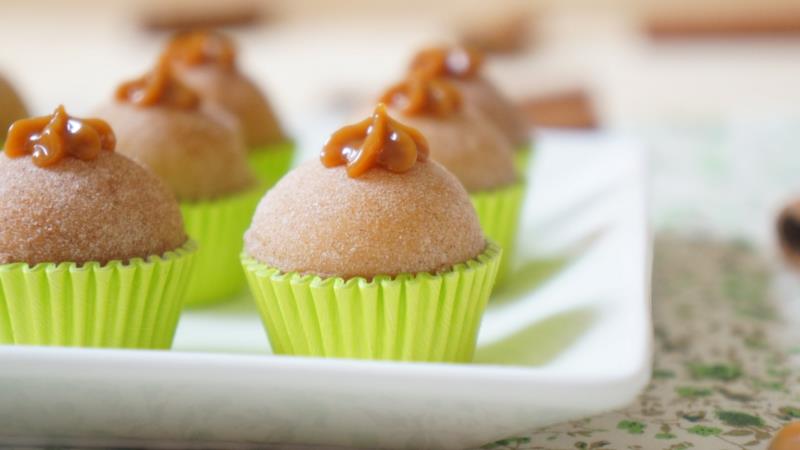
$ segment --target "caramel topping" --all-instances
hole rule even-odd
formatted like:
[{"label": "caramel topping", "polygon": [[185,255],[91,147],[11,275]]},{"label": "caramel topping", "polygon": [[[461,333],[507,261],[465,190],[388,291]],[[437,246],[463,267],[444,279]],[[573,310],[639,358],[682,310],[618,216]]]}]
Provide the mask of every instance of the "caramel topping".
[{"label": "caramel topping", "polygon": [[196,109],[200,102],[199,96],[175,76],[170,66],[168,58],[164,55],[160,58],[158,63],[152,71],[137,79],[123,83],[117,89],[115,97],[118,101],[127,102],[140,107],[164,106],[182,109]]},{"label": "caramel topping", "polygon": [[411,73],[406,80],[391,87],[384,93],[380,100],[397,108],[403,113],[410,116],[419,115],[433,115],[441,117],[445,117],[457,111],[461,105],[461,95],[457,88],[444,78],[438,78],[422,73]]},{"label": "caramel topping", "polygon": [[213,31],[191,31],[178,34],[169,43],[166,51],[171,61],[188,66],[194,66],[212,64],[227,70],[235,69],[236,51],[235,46],[231,38],[221,33]]},{"label": "caramel topping", "polygon": [[483,60],[483,55],[478,51],[474,49],[463,47],[454,47],[450,48],[440,47],[435,47],[423,50],[416,54],[411,63],[410,68],[412,72],[422,72],[436,77],[470,78],[476,76],[479,72],[482,66]]},{"label": "caramel topping", "polygon": [[26,155],[32,155],[33,161],[38,167],[47,167],[57,163],[66,156],[74,157],[85,161],[95,159],[102,150],[113,151],[116,143],[115,136],[109,124],[100,119],[80,119],[69,116],[61,104],[52,115],[24,119],[14,122],[9,129],[8,136],[5,146],[5,152],[10,157],[18,157]]},{"label": "caramel topping", "polygon": [[771,442],[768,450],[797,450],[800,446],[800,422],[796,421],[787,424],[775,435],[773,441]]},{"label": "caramel topping", "polygon": [[372,115],[360,122],[346,126],[333,133],[321,151],[320,158],[323,165],[330,168],[346,164],[348,175],[353,178],[358,177],[377,165],[397,174],[410,170],[416,162],[426,161],[429,152],[427,141],[419,131],[396,121],[389,116],[385,105],[381,103],[376,106]]}]

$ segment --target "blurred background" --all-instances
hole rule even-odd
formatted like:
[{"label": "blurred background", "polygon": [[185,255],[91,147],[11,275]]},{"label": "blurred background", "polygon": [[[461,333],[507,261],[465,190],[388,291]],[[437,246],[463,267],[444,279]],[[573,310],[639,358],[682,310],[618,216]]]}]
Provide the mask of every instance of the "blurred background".
[{"label": "blurred background", "polygon": [[434,1],[309,0],[198,2],[186,1],[9,1],[0,3],[0,72],[12,81],[34,113],[45,113],[60,102],[79,115],[108,99],[118,83],[147,71],[170,32],[187,27],[223,27],[239,41],[241,65],[267,92],[286,125],[306,151],[314,153],[340,117],[369,102],[382,88],[399,78],[413,51],[426,44],[465,41],[490,53],[489,73],[506,93],[525,108],[533,124],[627,134],[641,139],[652,153],[654,220],[661,227],[751,238],[768,245],[776,209],[797,189],[800,160],[795,154],[800,131],[800,5],[790,0],[682,1]]}]

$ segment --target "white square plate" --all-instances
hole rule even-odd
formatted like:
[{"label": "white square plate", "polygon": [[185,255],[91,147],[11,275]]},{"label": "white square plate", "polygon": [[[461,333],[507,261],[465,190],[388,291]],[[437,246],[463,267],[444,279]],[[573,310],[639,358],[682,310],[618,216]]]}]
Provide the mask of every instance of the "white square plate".
[{"label": "white square plate", "polygon": [[521,229],[514,283],[494,296],[483,322],[475,364],[398,363],[267,356],[268,344],[255,310],[247,298],[211,309],[185,312],[171,352],[74,349],[0,346],[0,442],[33,445],[159,446],[164,447],[251,446],[261,444],[305,444],[405,448],[461,448],[479,445],[550,423],[581,417],[626,405],[650,378],[651,330],[649,296],[651,241],[647,219],[644,153],[636,143],[603,134],[575,134],[551,132],[540,136]]}]

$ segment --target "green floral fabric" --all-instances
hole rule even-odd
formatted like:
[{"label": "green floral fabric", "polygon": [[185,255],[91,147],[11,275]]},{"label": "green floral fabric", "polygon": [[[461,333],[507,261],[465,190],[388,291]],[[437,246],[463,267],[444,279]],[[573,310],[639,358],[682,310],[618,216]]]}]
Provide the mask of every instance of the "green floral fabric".
[{"label": "green floral fabric", "polygon": [[635,403],[624,409],[598,416],[552,426],[485,445],[486,450],[515,449],[635,449],[658,450],[707,449],[766,449],[774,433],[789,421],[800,419],[800,374],[789,365],[790,348],[786,348],[781,338],[788,331],[779,316],[771,291],[771,274],[768,264],[756,251],[741,243],[724,243],[667,235],[656,239],[653,277],[653,302],[655,353],[652,381]]}]

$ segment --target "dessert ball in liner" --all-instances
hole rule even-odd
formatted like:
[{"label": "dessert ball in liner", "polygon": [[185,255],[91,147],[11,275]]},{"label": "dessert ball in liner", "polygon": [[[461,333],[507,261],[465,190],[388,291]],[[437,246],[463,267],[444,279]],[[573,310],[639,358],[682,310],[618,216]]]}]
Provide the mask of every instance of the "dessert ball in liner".
[{"label": "dessert ball in liner", "polygon": [[179,201],[187,231],[200,245],[185,303],[190,306],[217,302],[231,297],[245,288],[246,282],[238,260],[242,245],[242,238],[264,189],[254,177],[247,163],[243,140],[238,126],[229,114],[201,101],[195,93],[174,77],[167,59],[162,57],[154,70],[141,78],[121,85],[113,101],[97,110],[98,115],[109,122],[116,132],[118,151],[149,168],[169,186]]},{"label": "dessert ball in liner", "polygon": [[114,152],[115,138],[108,124],[98,119],[79,119],[68,116],[62,106],[51,115],[21,120],[11,126],[0,162],[0,339],[2,344],[54,345],[129,348],[166,349],[171,346],[194,257],[195,245],[187,239],[177,202],[161,180],[129,159]]},{"label": "dessert ball in liner", "polygon": [[462,95],[464,102],[475,106],[483,112],[489,121],[495,124],[514,147],[514,161],[519,173],[524,174],[528,172],[533,150],[533,144],[524,115],[493,83],[481,74],[484,59],[482,53],[475,49],[459,46],[443,46],[423,49],[414,56],[409,68],[410,72],[421,72],[439,78],[446,78],[458,88]]},{"label": "dessert ball in liner", "polygon": [[9,82],[0,75],[0,146],[4,142],[9,126],[14,122],[28,116],[26,108],[22,100]]},{"label": "dessert ball in liner", "polygon": [[237,51],[231,38],[219,32],[205,30],[179,33],[169,43],[166,52],[178,77],[206,101],[216,104],[236,117],[242,127],[248,152],[248,160],[256,175],[267,187],[272,185],[289,170],[294,156],[294,143],[287,138],[272,107],[264,94],[254,82],[243,74],[237,66]]},{"label": "dessert ball in liner", "polygon": [[434,77],[423,73],[409,74],[406,80],[391,87],[383,95],[382,100],[390,105],[390,111],[426,136],[431,158],[440,163],[457,177],[468,191],[485,234],[504,249],[502,258],[496,284],[501,285],[508,274],[513,253],[525,187],[515,168],[513,158],[514,151],[509,141],[485,115],[482,111],[464,100],[457,87],[447,79]]},{"label": "dessert ball in liner", "polygon": [[343,128],[332,135],[322,152],[321,161],[308,161],[292,171],[263,197],[246,236],[242,261],[274,351],[280,354],[389,360],[467,362],[472,359],[481,318],[493,285],[501,254],[500,248],[485,239],[468,197],[458,180],[439,164],[427,158],[427,143],[421,133],[390,118],[381,104],[369,119]]}]

